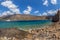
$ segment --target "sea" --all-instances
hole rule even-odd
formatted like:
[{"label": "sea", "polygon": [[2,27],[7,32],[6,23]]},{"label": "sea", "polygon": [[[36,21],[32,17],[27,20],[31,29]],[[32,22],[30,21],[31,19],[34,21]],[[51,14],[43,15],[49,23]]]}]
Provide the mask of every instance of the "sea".
[{"label": "sea", "polygon": [[45,27],[48,25],[51,25],[52,21],[51,23],[51,20],[30,20],[26,21],[22,20],[24,21],[0,21],[0,28],[14,28],[27,29],[32,29],[36,28]]}]

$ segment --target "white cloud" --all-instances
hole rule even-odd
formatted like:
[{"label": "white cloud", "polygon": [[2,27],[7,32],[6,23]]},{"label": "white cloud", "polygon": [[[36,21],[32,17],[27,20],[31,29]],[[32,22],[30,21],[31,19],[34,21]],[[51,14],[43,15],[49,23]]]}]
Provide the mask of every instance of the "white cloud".
[{"label": "white cloud", "polygon": [[42,13],[41,13],[38,11],[34,11],[34,13],[38,16],[43,16],[54,15],[57,13],[58,9],[54,10],[49,10]]},{"label": "white cloud", "polygon": [[58,10],[57,9],[55,10],[49,10],[45,12],[44,11],[41,15],[41,13],[37,15],[39,16],[43,16],[54,15],[56,14]]},{"label": "white cloud", "polygon": [[48,0],[45,0],[43,4],[43,5],[48,6]]},{"label": "white cloud", "polygon": [[39,11],[34,11],[34,13],[39,13]]},{"label": "white cloud", "polygon": [[32,7],[30,6],[26,7],[29,9],[26,10],[31,11],[32,9]]},{"label": "white cloud", "polygon": [[30,14],[30,13],[32,9],[32,7],[31,6],[27,6],[27,10],[26,8],[23,12],[25,14]]},{"label": "white cloud", "polygon": [[5,11],[0,15],[3,16],[12,15],[15,14],[9,11]]},{"label": "white cloud", "polygon": [[55,5],[57,4],[57,0],[51,0],[51,2],[54,6]]},{"label": "white cloud", "polygon": [[34,13],[34,15],[38,16],[42,16],[42,15],[38,9],[37,11],[32,12]]},{"label": "white cloud", "polygon": [[49,14],[47,15],[55,15],[57,12],[57,10],[50,10],[46,12]]},{"label": "white cloud", "polygon": [[[2,1],[1,5],[6,7],[15,14],[20,14],[20,11],[18,7],[17,8],[17,4],[16,6],[11,0],[7,0],[3,2]],[[4,11],[4,13],[5,13],[5,12]]]},{"label": "white cloud", "polygon": [[40,13],[36,16],[42,16],[42,14]]},{"label": "white cloud", "polygon": [[47,13],[45,12],[41,15],[43,16],[47,16]]},{"label": "white cloud", "polygon": [[[48,6],[49,5],[49,1],[47,0],[43,0],[43,5]],[[50,0],[51,2],[50,3],[54,5],[58,4],[57,3],[57,0]]]}]

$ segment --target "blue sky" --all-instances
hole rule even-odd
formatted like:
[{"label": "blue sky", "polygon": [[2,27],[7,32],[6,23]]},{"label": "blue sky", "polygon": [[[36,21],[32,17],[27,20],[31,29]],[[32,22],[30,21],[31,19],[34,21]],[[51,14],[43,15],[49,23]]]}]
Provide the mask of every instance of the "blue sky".
[{"label": "blue sky", "polygon": [[60,9],[60,0],[0,0],[0,17],[2,15],[6,15],[19,14],[26,14],[39,16],[44,15],[42,16],[47,15],[54,15],[52,14],[56,13],[57,10]]}]

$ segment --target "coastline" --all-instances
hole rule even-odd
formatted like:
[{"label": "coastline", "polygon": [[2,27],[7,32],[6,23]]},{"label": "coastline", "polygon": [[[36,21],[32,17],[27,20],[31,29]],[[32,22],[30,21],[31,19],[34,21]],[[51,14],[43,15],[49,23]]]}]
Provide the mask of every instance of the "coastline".
[{"label": "coastline", "polygon": [[[14,39],[14,40],[33,40],[34,39],[34,40],[53,40],[54,39],[55,40],[56,39],[56,40],[60,40],[60,32],[59,31],[60,31],[60,23],[58,22],[57,23],[53,23],[52,25],[49,25],[49,27],[44,27],[44,28],[37,28],[38,29],[22,30],[17,28],[6,28],[6,29],[0,29],[0,34],[1,35],[0,38],[1,40],[4,39],[4,40],[7,39],[8,40],[10,38],[12,40]],[[18,36],[16,37],[16,35]],[[20,34],[18,35],[18,34]],[[2,33],[2,34],[1,33]],[[22,34],[21,34],[22,33]],[[14,35],[14,36],[13,36]],[[19,36],[20,35],[20,36]],[[22,36],[23,35],[23,36]],[[18,37],[18,38],[17,38]]]}]

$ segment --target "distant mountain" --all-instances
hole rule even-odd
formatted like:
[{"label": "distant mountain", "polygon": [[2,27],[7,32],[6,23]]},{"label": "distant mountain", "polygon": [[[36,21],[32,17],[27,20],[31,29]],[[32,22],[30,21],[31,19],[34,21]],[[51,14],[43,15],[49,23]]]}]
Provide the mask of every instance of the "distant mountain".
[{"label": "distant mountain", "polygon": [[37,16],[27,15],[23,14],[25,15],[20,14],[16,14],[14,15],[4,16],[0,18],[0,20],[9,20],[7,19],[12,20],[45,20],[46,18],[46,16]]}]

